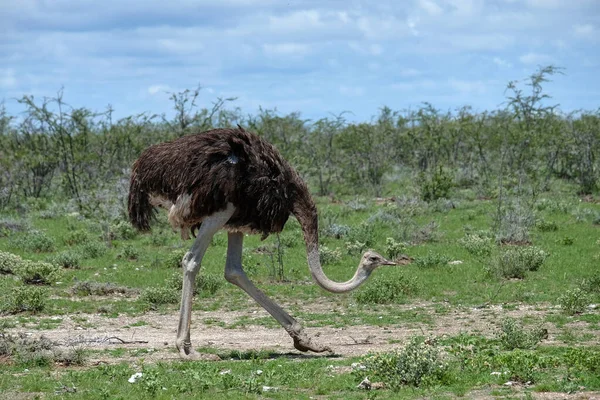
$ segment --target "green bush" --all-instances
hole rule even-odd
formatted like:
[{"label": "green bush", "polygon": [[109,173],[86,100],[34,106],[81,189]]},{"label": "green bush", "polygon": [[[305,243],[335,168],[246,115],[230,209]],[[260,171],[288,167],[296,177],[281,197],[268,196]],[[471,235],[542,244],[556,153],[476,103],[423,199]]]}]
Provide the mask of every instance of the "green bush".
[{"label": "green bush", "polygon": [[558,302],[562,309],[565,314],[572,315],[582,313],[584,312],[586,308],[590,303],[590,294],[579,287],[571,290],[568,290],[562,295],[558,298]]},{"label": "green bush", "polygon": [[402,242],[397,242],[393,239],[395,238],[388,237],[387,239],[386,237],[386,255],[392,260],[396,259],[398,257],[403,253],[406,251],[407,245],[406,243]]},{"label": "green bush", "polygon": [[22,279],[24,283],[31,284],[36,284],[49,285],[58,280],[61,274],[61,270],[58,265],[40,261],[24,260],[18,267],[14,273]]},{"label": "green bush", "polygon": [[507,350],[522,349],[532,349],[541,341],[546,334],[547,331],[541,328],[526,329],[513,318],[506,318],[502,321],[501,330],[498,338],[503,348]]},{"label": "green bush", "polygon": [[133,239],[137,236],[138,232],[129,222],[124,221],[120,221],[110,226],[110,235],[112,239],[129,240]]},{"label": "green bush", "polygon": [[440,165],[433,173],[429,175],[421,174],[419,181],[421,190],[421,197],[424,201],[429,202],[444,198],[448,198],[450,191],[454,185],[451,175],[444,170]]},{"label": "green bush", "polygon": [[351,242],[346,242],[345,244],[346,250],[348,255],[352,255],[353,256],[362,254],[367,248],[368,247],[366,243],[355,241]]},{"label": "green bush", "polygon": [[442,351],[438,344],[431,340],[426,341],[422,338],[413,337],[405,348],[391,353],[384,353],[368,356],[362,362],[366,369],[356,372],[360,379],[365,375],[383,382],[393,390],[398,390],[404,386],[420,387],[433,385],[443,381],[447,374],[448,366],[442,356]]},{"label": "green bush", "polygon": [[78,250],[82,255],[84,259],[95,259],[100,257],[104,255],[107,251],[107,246],[102,242],[97,241],[89,241],[84,243],[78,247]]},{"label": "green bush", "polygon": [[508,246],[501,251],[486,267],[488,273],[494,275],[508,279],[512,278],[523,279],[528,271],[537,271],[544,262],[548,256],[546,252],[539,248],[534,246]]},{"label": "green bush", "polygon": [[63,238],[64,243],[70,246],[84,244],[93,240],[90,233],[84,230],[78,229],[79,230],[70,231],[64,239]]},{"label": "green bush", "polygon": [[354,294],[357,303],[362,304],[382,304],[400,302],[408,296],[415,295],[419,290],[419,286],[415,277],[407,277],[403,275],[382,278],[378,277],[375,278]]},{"label": "green bush", "polygon": [[47,293],[45,289],[39,287],[23,286],[14,287],[5,295],[4,300],[1,304],[0,311],[13,314],[23,312],[30,312],[35,313],[43,311],[45,307],[47,299]]},{"label": "green bush", "polygon": [[509,373],[508,378],[513,381],[524,383],[528,382],[535,383],[538,378],[540,370],[548,366],[551,360],[549,360],[539,355],[533,351],[527,350],[516,349],[509,352],[502,352],[494,356],[492,363],[494,368],[499,369],[506,369]]},{"label": "green bush", "polygon": [[535,225],[538,230],[544,232],[548,232],[557,231],[558,229],[558,224],[552,221],[548,221],[543,219],[541,219],[537,221]]},{"label": "green bush", "polygon": [[120,286],[112,283],[104,283],[88,281],[80,281],[73,286],[71,290],[74,294],[81,296],[87,296],[94,295],[105,296],[118,294],[127,295],[132,295],[138,293],[137,289],[132,289],[124,286]]},{"label": "green bush", "polygon": [[459,244],[467,250],[471,254],[476,257],[480,259],[490,257],[495,247],[493,240],[489,237],[477,234],[468,234],[459,240]]},{"label": "green bush", "polygon": [[447,264],[451,260],[447,256],[434,252],[430,250],[425,256],[417,258],[414,264],[420,268],[430,268],[442,266]]},{"label": "green bush", "polygon": [[177,250],[173,250],[170,254],[166,256],[164,263],[166,267],[175,269],[177,268],[181,268],[181,264],[183,257],[187,254],[187,250],[181,249]]},{"label": "green bush", "polygon": [[54,240],[41,231],[33,231],[29,233],[29,234],[15,238],[11,241],[11,245],[22,250],[27,251],[39,253],[48,252],[52,252],[55,248],[55,244]]},{"label": "green bush", "polygon": [[588,371],[596,374],[600,373],[600,351],[582,348],[570,348],[565,355],[565,362],[569,367],[579,371]]},{"label": "green bush", "polygon": [[175,304],[179,302],[181,298],[180,292],[173,289],[169,287],[150,287],[144,290],[140,298],[143,301],[149,303],[154,306],[158,305],[169,304]]},{"label": "green bush", "polygon": [[21,265],[23,261],[21,257],[17,255],[8,252],[0,251],[0,274],[14,274],[16,269]]},{"label": "green bush", "polygon": [[212,274],[204,274],[200,273],[196,279],[196,290],[201,297],[212,296],[223,286],[224,282],[223,278],[219,276]]},{"label": "green bush", "polygon": [[61,266],[62,268],[73,269],[79,269],[81,266],[81,258],[82,258],[81,254],[75,251],[70,250],[66,250],[59,253],[55,256],[50,259],[51,263]]},{"label": "green bush", "polygon": [[140,254],[139,250],[135,247],[131,245],[125,245],[118,254],[117,257],[119,258],[123,258],[129,260],[136,260],[138,259]]},{"label": "green bush", "polygon": [[323,265],[333,264],[338,262],[342,259],[342,255],[339,249],[330,249],[325,246],[319,246],[319,252],[320,260]]}]

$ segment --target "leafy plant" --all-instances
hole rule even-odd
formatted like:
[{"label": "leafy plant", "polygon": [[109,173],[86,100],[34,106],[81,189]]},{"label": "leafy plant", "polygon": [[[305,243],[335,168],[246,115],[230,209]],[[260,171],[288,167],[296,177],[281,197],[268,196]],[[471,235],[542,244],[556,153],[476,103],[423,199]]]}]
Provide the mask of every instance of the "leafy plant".
[{"label": "leafy plant", "polygon": [[415,277],[407,277],[404,275],[399,275],[390,280],[390,277],[381,278],[377,277],[355,293],[354,297],[359,304],[383,304],[399,302],[403,300],[408,296],[414,295],[419,291],[419,286]]},{"label": "leafy plant", "polygon": [[11,242],[12,246],[16,247],[22,250],[34,252],[38,253],[47,252],[52,252],[55,248],[55,244],[54,240],[41,231],[32,231],[26,235],[14,238]]},{"label": "leafy plant", "polygon": [[430,250],[425,256],[417,258],[414,263],[414,264],[420,268],[432,268],[442,266],[447,264],[451,260],[447,256],[434,252]]},{"label": "leafy plant", "polygon": [[578,287],[567,291],[562,295],[557,300],[562,309],[565,314],[571,315],[583,313],[590,302],[590,298],[588,293],[581,288]]},{"label": "leafy plant", "polygon": [[488,273],[505,278],[510,278],[523,279],[528,271],[537,271],[545,261],[548,256],[546,252],[539,248],[534,246],[507,246],[486,267]]},{"label": "leafy plant", "polygon": [[404,386],[411,386],[415,387],[428,386],[443,381],[448,369],[448,363],[443,359],[441,348],[434,340],[425,340],[420,337],[412,337],[404,349],[389,353],[372,355],[362,360],[366,370],[358,372],[359,377],[368,375],[375,379],[380,379],[393,390],[398,390]]},{"label": "leafy plant", "polygon": [[81,266],[81,258],[82,258],[81,254],[75,251],[70,250],[66,250],[59,253],[52,257],[49,261],[64,268],[71,269],[79,269]]},{"label": "leafy plant", "polygon": [[21,257],[17,255],[8,252],[0,251],[0,274],[14,274],[16,270],[21,265],[23,261]]},{"label": "leafy plant", "polygon": [[60,276],[60,266],[51,263],[39,261],[24,260],[14,272],[22,279],[24,283],[31,284],[36,284],[49,285],[57,280]]},{"label": "leafy plant", "polygon": [[5,296],[2,303],[0,303],[0,311],[13,314],[23,312],[30,312],[35,313],[43,311],[46,305],[47,299],[47,293],[45,289],[39,287],[23,286],[15,286]]},{"label": "leafy plant", "polygon": [[330,264],[338,263],[341,259],[342,255],[339,249],[330,249],[323,245],[319,247],[319,254],[321,263],[325,265]]},{"label": "leafy plant", "polygon": [[388,237],[387,239],[386,237],[386,254],[390,259],[394,260],[404,252],[406,251],[407,245],[406,243],[402,242],[397,242],[393,239],[395,238]]},{"label": "leafy plant", "polygon": [[535,347],[547,333],[547,331],[541,328],[526,329],[513,318],[506,317],[508,318],[503,319],[501,326],[501,331],[498,337],[503,348],[507,350],[522,349],[531,349]]},{"label": "leafy plant", "polygon": [[421,186],[421,196],[424,201],[429,202],[444,198],[448,198],[450,191],[454,185],[454,183],[451,175],[446,172],[440,165],[433,173],[429,175],[421,174],[419,181]]}]

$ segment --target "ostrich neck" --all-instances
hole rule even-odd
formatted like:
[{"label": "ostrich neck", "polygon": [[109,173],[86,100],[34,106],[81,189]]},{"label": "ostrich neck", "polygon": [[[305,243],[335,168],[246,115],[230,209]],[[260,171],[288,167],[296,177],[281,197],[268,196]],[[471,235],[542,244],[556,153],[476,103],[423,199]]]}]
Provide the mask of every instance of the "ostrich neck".
[{"label": "ostrich neck", "polygon": [[308,262],[311,273],[317,284],[327,291],[335,293],[345,293],[353,290],[359,286],[369,277],[370,273],[365,269],[359,266],[354,275],[350,280],[341,283],[333,281],[326,276],[321,266],[319,252],[317,243],[307,243],[307,252]]}]

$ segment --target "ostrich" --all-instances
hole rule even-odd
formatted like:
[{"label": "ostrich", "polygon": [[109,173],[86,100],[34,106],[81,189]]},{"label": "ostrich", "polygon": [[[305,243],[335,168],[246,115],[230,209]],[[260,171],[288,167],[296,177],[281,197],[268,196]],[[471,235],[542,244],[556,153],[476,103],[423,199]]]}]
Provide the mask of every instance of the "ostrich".
[{"label": "ostrich", "polygon": [[294,215],[300,223],[306,244],[308,264],[314,280],[325,290],[336,293],[348,292],[362,284],[379,265],[396,265],[373,251],[366,251],[352,279],[340,284],[327,278],[320,264],[318,242],[318,219],[317,210],[306,184],[273,145],[238,125],[238,129],[215,129],[148,147],[133,165],[131,174],[128,210],[131,223],[141,231],[148,231],[157,206],[167,209],[169,221],[174,230],[180,229],[182,238],[186,239],[197,230],[194,244],[182,259],[183,286],[176,346],[183,359],[196,359],[200,357],[191,346],[190,332],[193,286],[204,255],[214,234],[221,229],[228,230],[228,244],[225,268],[225,279],[243,290],[276,319],[293,339],[294,347],[300,351],[331,352],[329,347],[319,345],[303,332],[302,326],[276,303],[253,285],[242,268],[242,247],[245,233],[259,233],[264,240],[269,234],[281,232],[290,214]]}]

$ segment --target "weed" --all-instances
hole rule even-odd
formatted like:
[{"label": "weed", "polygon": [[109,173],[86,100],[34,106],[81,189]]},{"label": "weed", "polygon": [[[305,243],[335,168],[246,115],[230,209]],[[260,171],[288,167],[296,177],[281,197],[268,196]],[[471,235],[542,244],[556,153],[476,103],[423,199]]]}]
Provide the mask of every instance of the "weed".
[{"label": "weed", "polygon": [[421,174],[419,181],[420,182],[421,196],[424,201],[429,202],[444,198],[448,198],[450,191],[453,187],[454,183],[451,175],[444,170],[441,165],[430,175]]},{"label": "weed", "polygon": [[23,261],[21,257],[17,255],[8,252],[0,251],[0,274],[14,274],[16,269],[21,265]]},{"label": "weed", "polygon": [[364,243],[366,247],[371,247],[374,243],[374,235],[375,225],[366,223],[362,223],[357,226],[353,227],[347,234],[347,240],[352,243],[357,242]]},{"label": "weed", "polygon": [[54,251],[55,247],[55,243],[53,239],[48,236],[43,232],[35,230],[26,235],[17,237],[12,240],[11,243],[12,246],[20,249],[25,251],[29,251],[39,253],[46,252],[50,252]]},{"label": "weed", "polygon": [[132,289],[124,286],[120,286],[112,283],[104,283],[88,281],[80,281],[75,284],[71,289],[73,293],[79,296],[88,296],[92,295],[107,296],[116,294],[120,294],[130,296],[138,293],[137,289]]},{"label": "weed", "polygon": [[600,351],[581,348],[569,348],[564,357],[566,363],[571,368],[577,371],[588,371],[592,373],[600,373]]},{"label": "weed", "polygon": [[563,238],[558,240],[558,243],[563,245],[568,246],[573,245],[575,241],[573,237],[569,236],[564,236]]},{"label": "weed", "polygon": [[468,234],[459,240],[459,244],[467,250],[471,254],[476,257],[480,259],[485,259],[491,255],[495,247],[495,245],[492,239],[483,235],[475,234]]},{"label": "weed", "polygon": [[362,372],[359,368],[355,373],[360,379],[367,374],[382,381],[393,390],[398,390],[403,386],[412,386],[416,387],[432,385],[443,380],[449,367],[442,357],[442,350],[434,340],[425,340],[419,337],[412,337],[405,348],[395,352],[372,355],[366,358],[362,362],[366,368]]},{"label": "weed", "polygon": [[590,301],[590,297],[589,294],[579,287],[572,289],[567,291],[557,299],[558,303],[561,307],[564,313],[568,315],[571,315],[583,313]]},{"label": "weed", "polygon": [[72,269],[79,269],[81,266],[81,258],[82,258],[81,254],[75,251],[70,250],[66,250],[59,253],[53,257],[48,261],[60,266],[63,268]]},{"label": "weed", "polygon": [[387,279],[376,277],[363,288],[355,293],[354,297],[359,304],[382,304],[400,302],[408,296],[414,295],[420,290],[416,278],[399,275],[391,279],[388,276]]},{"label": "weed", "polygon": [[526,329],[513,318],[506,317],[502,322],[501,329],[498,339],[505,350],[524,349],[532,349],[540,342],[547,333],[545,329],[540,328]]},{"label": "weed", "polygon": [[6,313],[14,314],[22,312],[30,312],[35,313],[43,311],[46,305],[47,299],[47,293],[45,289],[39,287],[21,286],[15,286],[6,295],[2,303],[0,303],[0,311]]},{"label": "weed", "polygon": [[495,368],[508,370],[510,380],[524,383],[528,382],[533,383],[537,381],[540,370],[546,366],[550,360],[548,360],[531,351],[517,349],[510,352],[503,352],[494,356],[492,363]]},{"label": "weed", "polygon": [[350,232],[351,228],[347,225],[333,223],[324,228],[322,232],[323,236],[337,238],[335,239],[340,239],[345,236]]},{"label": "weed", "polygon": [[71,246],[80,245],[92,241],[92,237],[88,232],[84,230],[78,229],[79,230],[70,231],[67,235],[63,240],[65,244]]},{"label": "weed", "polygon": [[57,281],[61,274],[60,266],[46,262],[38,261],[24,260],[14,272],[18,276],[22,279],[24,283],[31,284],[49,285],[54,282]]},{"label": "weed", "polygon": [[432,268],[442,266],[447,264],[451,260],[447,256],[434,252],[430,250],[424,257],[420,257],[415,260],[415,265],[421,268]]},{"label": "weed", "polygon": [[129,240],[134,239],[137,235],[137,230],[133,228],[131,224],[126,221],[120,221],[115,224],[111,225],[109,230],[111,239]]},{"label": "weed", "polygon": [[140,253],[137,247],[136,247],[132,245],[125,245],[117,255],[117,258],[123,258],[129,260],[137,260],[139,257]]},{"label": "weed", "polygon": [[97,241],[89,241],[82,244],[78,249],[82,255],[86,259],[95,259],[100,257],[107,252],[107,248],[105,244],[101,242]]},{"label": "weed", "polygon": [[523,279],[528,271],[537,271],[544,262],[548,256],[546,252],[539,248],[534,246],[508,246],[502,251],[487,265],[486,269],[489,274],[509,279],[512,278]]},{"label": "weed", "polygon": [[330,249],[323,245],[319,247],[319,252],[320,260],[323,265],[334,264],[340,261],[342,257],[341,251],[338,249]]},{"label": "weed", "polygon": [[407,245],[406,243],[402,242],[397,242],[393,239],[395,238],[388,237],[387,239],[386,237],[386,254],[389,258],[393,260],[395,259],[399,256],[406,251]]},{"label": "weed", "polygon": [[180,293],[177,291],[169,287],[147,287],[142,293],[139,300],[149,303],[154,306],[166,304],[175,304],[179,302],[180,298]]},{"label": "weed", "polygon": [[540,231],[544,232],[548,232],[557,231],[558,229],[558,224],[552,221],[548,221],[544,219],[538,219],[536,222],[535,227]]},{"label": "weed", "polygon": [[187,254],[187,250],[181,249],[177,250],[173,250],[169,255],[168,254],[164,262],[165,267],[170,268],[176,269],[177,268],[181,268],[181,264],[183,257]]},{"label": "weed", "polygon": [[29,230],[29,223],[21,220],[17,220],[12,218],[0,218],[0,237],[8,237],[17,232],[23,232]]},{"label": "weed", "polygon": [[357,241],[352,241],[354,242],[346,242],[345,245],[347,253],[347,254],[352,255],[358,255],[363,253],[367,248],[368,247],[365,243]]}]

